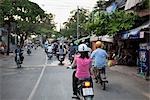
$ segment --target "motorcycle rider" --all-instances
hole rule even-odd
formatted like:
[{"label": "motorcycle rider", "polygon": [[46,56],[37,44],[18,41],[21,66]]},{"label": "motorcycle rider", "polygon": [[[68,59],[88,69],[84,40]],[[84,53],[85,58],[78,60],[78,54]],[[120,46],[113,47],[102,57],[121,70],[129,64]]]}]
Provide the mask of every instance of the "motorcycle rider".
[{"label": "motorcycle rider", "polygon": [[24,58],[23,53],[23,51],[20,45],[17,45],[17,48],[15,50],[15,63],[17,60],[17,53],[19,53],[21,63],[23,63]]},{"label": "motorcycle rider", "polygon": [[[69,59],[70,61],[73,60],[74,57],[72,56],[75,55],[76,51],[76,49],[73,44],[74,43],[70,43],[69,52]],[[71,61],[71,63],[72,63],[72,62]]]},{"label": "motorcycle rider", "polygon": [[101,41],[97,41],[95,45],[96,46],[96,50],[93,51],[91,55],[91,59],[92,58],[94,62],[94,66],[93,71],[94,77],[96,77],[97,73],[99,70],[97,69],[101,69],[102,70],[103,78],[106,79],[106,74],[105,69],[106,71],[105,67],[107,66],[107,59],[108,55],[104,49],[102,49],[103,44],[102,43]]},{"label": "motorcycle rider", "polygon": [[60,43],[59,47],[57,51],[58,51],[57,54],[58,61],[59,59],[60,61],[59,56],[65,56],[65,48],[64,48],[62,43]]},{"label": "motorcycle rider", "polygon": [[89,78],[92,84],[91,72],[90,71],[92,63],[92,59],[90,58],[88,54],[88,50],[89,50],[86,44],[81,44],[78,46],[78,50],[79,54],[76,55],[73,62],[71,66],[70,66],[71,68],[76,67],[76,71],[74,71],[72,76],[73,82],[73,98],[77,98],[77,86],[79,85],[76,83],[80,80],[84,79]]},{"label": "motorcycle rider", "polygon": [[47,40],[44,44],[45,53],[47,53],[47,49],[49,42]]},{"label": "motorcycle rider", "polygon": [[52,50],[53,48],[51,44],[48,44],[47,51],[48,53],[52,53]]},{"label": "motorcycle rider", "polygon": [[52,54],[53,54],[52,48],[53,50],[53,48],[51,44],[48,44],[47,51],[47,57],[49,53]]},{"label": "motorcycle rider", "polygon": [[33,44],[29,43],[27,45],[27,54],[30,54],[31,52],[32,45]]}]

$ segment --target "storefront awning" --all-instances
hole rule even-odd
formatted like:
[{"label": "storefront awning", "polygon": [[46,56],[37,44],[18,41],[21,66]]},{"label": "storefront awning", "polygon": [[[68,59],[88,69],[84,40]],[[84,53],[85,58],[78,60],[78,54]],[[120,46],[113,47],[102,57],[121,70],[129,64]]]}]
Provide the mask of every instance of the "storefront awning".
[{"label": "storefront awning", "polygon": [[104,42],[108,42],[112,43],[113,41],[113,37],[109,36],[110,35],[98,36],[95,35],[90,37],[90,41],[95,41],[100,40]]},{"label": "storefront awning", "polygon": [[135,39],[140,38],[139,35],[140,29],[134,29],[136,30],[131,30],[128,34],[128,39]]},{"label": "storefront awning", "polygon": [[108,7],[107,6],[106,11],[109,13],[111,13],[115,11],[117,7],[118,6],[114,3],[113,3]]},{"label": "storefront awning", "polygon": [[114,40],[113,37],[112,37],[108,35],[104,35],[101,39],[101,41],[113,43]]},{"label": "storefront awning", "polygon": [[85,41],[85,40],[90,38],[90,36],[86,36],[88,37],[83,37],[73,42],[76,44],[77,44],[81,41]]},{"label": "storefront awning", "polygon": [[131,9],[131,8],[135,6],[139,3],[143,1],[144,0],[127,0],[126,4],[125,5],[125,10]]},{"label": "storefront awning", "polygon": [[129,31],[124,33],[123,35],[122,33],[122,39],[135,39],[140,38],[140,34],[143,34],[139,32],[141,31],[139,30],[146,28],[150,26],[150,21],[147,22],[140,26],[134,29],[130,30]]}]

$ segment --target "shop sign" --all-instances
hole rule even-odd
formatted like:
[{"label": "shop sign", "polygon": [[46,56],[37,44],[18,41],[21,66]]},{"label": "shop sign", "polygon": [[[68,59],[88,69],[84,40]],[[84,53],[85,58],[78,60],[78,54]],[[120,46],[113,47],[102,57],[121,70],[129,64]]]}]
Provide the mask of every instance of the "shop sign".
[{"label": "shop sign", "polygon": [[144,38],[144,31],[141,31],[140,34],[140,38]]}]

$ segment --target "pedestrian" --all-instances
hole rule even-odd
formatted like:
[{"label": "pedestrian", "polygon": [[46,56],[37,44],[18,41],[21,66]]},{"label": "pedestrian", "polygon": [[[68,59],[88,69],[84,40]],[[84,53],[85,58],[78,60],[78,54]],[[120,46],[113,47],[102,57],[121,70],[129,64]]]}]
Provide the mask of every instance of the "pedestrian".
[{"label": "pedestrian", "polygon": [[106,71],[105,70],[107,69],[105,69],[107,65],[107,59],[108,55],[104,49],[102,49],[103,44],[102,43],[101,41],[97,41],[95,45],[96,46],[96,50],[93,51],[91,55],[91,59],[92,58],[94,62],[93,66],[94,64],[93,73],[95,78],[99,70],[97,69],[101,69],[101,70],[103,74],[103,78],[106,78]]},{"label": "pedestrian", "polygon": [[4,47],[3,43],[1,41],[0,44],[0,53],[4,55],[5,48]]}]

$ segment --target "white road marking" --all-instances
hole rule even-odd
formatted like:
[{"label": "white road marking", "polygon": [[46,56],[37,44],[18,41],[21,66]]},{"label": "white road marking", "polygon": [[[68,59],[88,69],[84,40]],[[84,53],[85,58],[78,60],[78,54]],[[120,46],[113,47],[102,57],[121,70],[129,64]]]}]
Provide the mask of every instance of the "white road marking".
[{"label": "white road marking", "polygon": [[45,64],[38,79],[34,87],[27,100],[32,100],[33,97],[38,87],[43,75],[47,65],[47,55],[46,58]]}]

